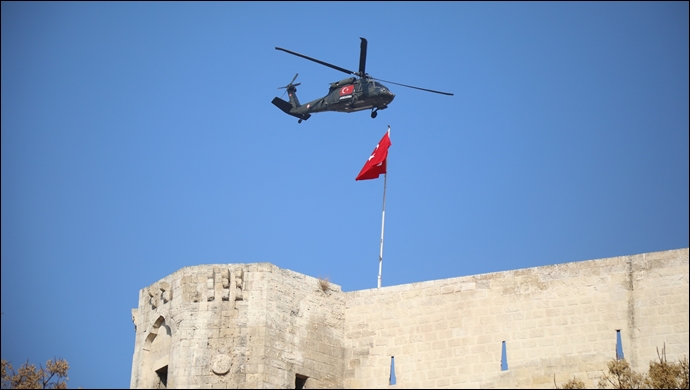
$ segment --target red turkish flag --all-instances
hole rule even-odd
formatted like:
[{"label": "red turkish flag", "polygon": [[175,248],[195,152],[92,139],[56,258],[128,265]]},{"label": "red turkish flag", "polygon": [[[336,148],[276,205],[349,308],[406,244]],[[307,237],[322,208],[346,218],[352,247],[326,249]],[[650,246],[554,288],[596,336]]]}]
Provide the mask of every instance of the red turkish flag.
[{"label": "red turkish flag", "polygon": [[354,85],[348,85],[341,88],[340,92],[340,96],[342,96],[352,94],[352,93],[354,89]]},{"label": "red turkish flag", "polygon": [[378,178],[380,174],[384,174],[387,172],[386,168],[386,164],[388,149],[391,145],[388,131],[376,146],[374,150],[357,177],[356,180],[365,180]]}]

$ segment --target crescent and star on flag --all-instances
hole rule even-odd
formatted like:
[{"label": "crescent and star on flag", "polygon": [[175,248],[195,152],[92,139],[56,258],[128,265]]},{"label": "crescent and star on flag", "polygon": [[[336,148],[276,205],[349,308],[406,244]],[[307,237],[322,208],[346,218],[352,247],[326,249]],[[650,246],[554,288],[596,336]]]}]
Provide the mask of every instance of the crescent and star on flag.
[{"label": "crescent and star on flag", "polygon": [[377,144],[374,151],[368,159],[369,161],[375,157],[376,150],[379,148],[379,144],[377,142]]}]

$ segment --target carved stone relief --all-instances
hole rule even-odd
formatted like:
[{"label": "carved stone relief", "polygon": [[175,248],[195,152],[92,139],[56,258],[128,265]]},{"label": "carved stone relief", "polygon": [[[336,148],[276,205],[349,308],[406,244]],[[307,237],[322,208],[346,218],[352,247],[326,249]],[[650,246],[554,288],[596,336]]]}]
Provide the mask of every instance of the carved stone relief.
[{"label": "carved stone relief", "polygon": [[213,359],[211,367],[213,373],[219,375],[223,375],[227,374],[230,370],[232,364],[231,357],[225,354],[217,354]]}]

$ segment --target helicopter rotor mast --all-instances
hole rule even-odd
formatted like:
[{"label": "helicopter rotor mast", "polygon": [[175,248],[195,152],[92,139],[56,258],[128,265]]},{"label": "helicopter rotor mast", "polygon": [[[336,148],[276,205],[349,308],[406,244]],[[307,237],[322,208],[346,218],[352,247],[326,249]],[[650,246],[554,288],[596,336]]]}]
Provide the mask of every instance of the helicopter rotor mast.
[{"label": "helicopter rotor mast", "polygon": [[358,76],[364,78],[368,76],[365,72],[367,49],[368,44],[366,39],[360,37],[361,41],[360,50],[359,73]]}]

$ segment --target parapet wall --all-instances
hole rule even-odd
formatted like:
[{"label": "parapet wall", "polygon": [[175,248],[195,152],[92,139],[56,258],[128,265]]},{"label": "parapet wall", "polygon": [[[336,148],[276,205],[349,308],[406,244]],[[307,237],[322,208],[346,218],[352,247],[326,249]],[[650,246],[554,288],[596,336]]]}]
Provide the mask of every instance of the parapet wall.
[{"label": "parapet wall", "polygon": [[[322,290],[317,279],[266,263],[202,265],[184,268],[139,291],[139,308],[131,310],[136,332],[131,388],[173,387],[182,388],[324,388],[507,388],[553,388],[554,376],[559,385],[575,375],[594,388],[607,362],[616,356],[616,331],[620,331],[624,356],[636,370],[645,371],[650,360],[657,359],[656,348],[665,345],[669,361],[689,355],[688,248],[677,250],[570,263],[447,279],[343,293],[337,284]],[[391,358],[395,356],[395,385],[389,385]],[[505,341],[507,370],[502,370],[502,346]]]}]

